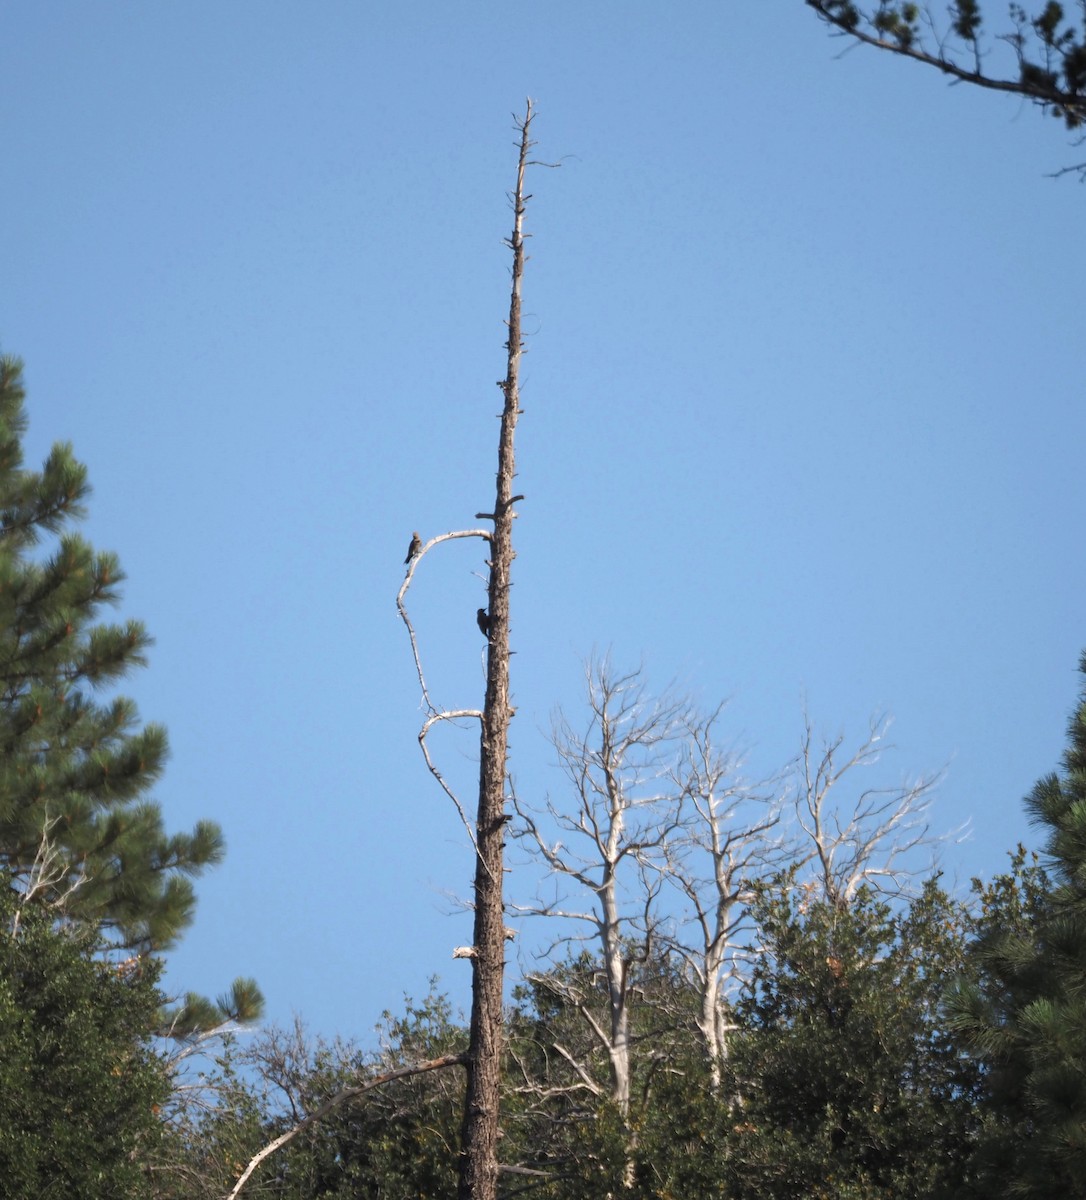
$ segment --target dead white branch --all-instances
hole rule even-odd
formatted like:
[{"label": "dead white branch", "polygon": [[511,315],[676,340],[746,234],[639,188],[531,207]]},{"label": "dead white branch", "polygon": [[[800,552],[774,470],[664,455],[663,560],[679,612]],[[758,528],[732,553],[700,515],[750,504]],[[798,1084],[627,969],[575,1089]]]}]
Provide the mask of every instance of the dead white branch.
[{"label": "dead white branch", "polygon": [[422,1063],[385,1072],[363,1083],[343,1089],[297,1122],[287,1131],[265,1146],[251,1158],[244,1171],[228,1194],[225,1200],[235,1200],[253,1173],[262,1162],[291,1141],[308,1127],[322,1119],[337,1107],[378,1087],[396,1080],[450,1067],[464,1064],[466,1056],[460,1054],[443,1056]]},{"label": "dead white branch", "polygon": [[406,595],[417,567],[428,552],[443,542],[470,537],[480,537],[491,543],[493,537],[488,530],[465,530],[449,532],[432,538],[421,546],[417,553],[409,557],[404,580],[396,598],[397,608],[408,632],[424,707],[428,714],[418,734],[418,740],[427,768],[453,804],[478,856],[478,845],[475,832],[458,797],[434,762],[426,740],[431,729],[440,722],[467,719],[482,721],[484,711],[476,709],[442,710],[435,705],[430,695],[423,670],[416,632],[406,607]]},{"label": "dead white branch", "polygon": [[806,861],[812,865],[818,885],[827,902],[845,907],[863,884],[894,894],[906,889],[910,881],[932,869],[932,854],[917,856],[917,852],[932,848],[940,840],[930,832],[929,810],[941,773],[895,784],[863,787],[851,802],[837,803],[842,781],[852,782],[858,771],[876,767],[889,746],[885,740],[891,721],[881,714],[872,718],[867,738],[851,753],[845,748],[843,734],[816,745],[811,720],[805,714],[804,733],[798,765],[799,786],[796,801],[797,820],[808,845]]},{"label": "dead white branch", "polygon": [[406,605],[406,595],[414,576],[415,570],[429,551],[443,542],[462,538],[479,537],[491,543],[492,535],[489,530],[477,529],[450,532],[436,536],[425,543],[417,553],[409,558],[404,580],[396,598],[397,609],[408,631],[417,674],[425,708],[431,714],[439,712],[431,700],[424,676],[416,632],[409,616]]},{"label": "dead white branch", "polygon": [[467,718],[481,720],[483,715],[481,710],[462,709],[443,712],[435,712],[428,717],[418,735],[418,739],[427,767],[445,793],[453,803],[472,844],[474,850],[478,853],[478,846],[473,828],[459,799],[431,758],[426,740],[428,734],[434,725],[443,721],[453,721]]},{"label": "dead white branch", "polygon": [[714,1089],[719,1086],[728,1049],[729,1024],[724,1002],[729,986],[741,976],[750,959],[747,907],[752,881],[782,866],[792,849],[780,832],[783,805],[779,779],[770,779],[753,786],[741,776],[741,758],[735,751],[721,752],[715,743],[715,728],[722,711],[722,705],[706,717],[691,719],[686,725],[681,758],[674,770],[674,783],[687,799],[689,812],[681,836],[668,844],[666,857],[659,867],[662,876],[682,895],[685,903],[677,934],[668,937],[667,945],[681,957],[700,998],[697,1024],[707,1052]]},{"label": "dead white branch", "polygon": [[33,860],[20,876],[16,888],[18,892],[9,935],[14,937],[18,932],[24,910],[30,903],[35,902],[51,910],[59,916],[63,916],[72,897],[90,878],[82,871],[70,871],[68,862],[58,849],[51,833],[60,818],[49,818],[47,811]]},{"label": "dead white branch", "polygon": [[[647,864],[664,860],[666,846],[682,822],[683,795],[674,788],[669,771],[675,740],[691,719],[689,702],[674,696],[650,697],[638,671],[618,674],[607,659],[590,661],[585,670],[589,715],[586,732],[578,732],[561,714],[555,722],[552,740],[572,789],[572,805],[563,809],[550,800],[537,812],[512,795],[519,822],[514,832],[557,881],[563,881],[592,899],[590,905],[578,911],[565,906],[560,900],[517,906],[522,913],[572,918],[587,925],[598,948],[607,995],[607,1023],[601,1024],[571,986],[567,1001],[577,1010],[610,1060],[611,1099],[624,1116],[629,1113],[631,1062],[630,1012],[633,970],[651,955],[655,926],[653,908],[660,886]],[[544,828],[544,823],[563,835],[556,841]],[[574,934],[559,941],[579,940]]]}]

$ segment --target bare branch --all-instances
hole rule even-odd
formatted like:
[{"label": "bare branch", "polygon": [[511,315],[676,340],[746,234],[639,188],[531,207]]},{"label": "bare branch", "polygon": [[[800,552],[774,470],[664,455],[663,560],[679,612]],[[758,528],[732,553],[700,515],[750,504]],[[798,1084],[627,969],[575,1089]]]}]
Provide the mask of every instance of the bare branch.
[{"label": "bare branch", "polygon": [[477,855],[478,847],[474,831],[459,799],[432,760],[426,741],[430,729],[436,724],[446,720],[453,721],[466,718],[481,720],[483,713],[479,710],[464,709],[445,712],[434,712],[425,722],[418,735],[419,744],[428,768],[441,788],[452,801]]},{"label": "bare branch", "polygon": [[82,870],[71,870],[71,863],[66,863],[50,833],[61,818],[50,818],[46,809],[42,829],[32,861],[19,875],[15,884],[18,894],[9,935],[17,936],[23,912],[28,904],[35,902],[51,910],[63,917],[71,897],[91,878]]},{"label": "bare branch", "polygon": [[888,745],[884,742],[891,721],[882,715],[872,718],[867,738],[851,753],[844,749],[843,735],[816,746],[811,721],[805,714],[803,739],[797,768],[800,784],[796,801],[797,820],[809,846],[804,861],[813,863],[818,886],[830,904],[846,906],[861,886],[868,883],[882,891],[899,892],[918,875],[930,871],[931,861],[917,863],[908,859],[914,851],[933,846],[940,840],[931,834],[928,813],[941,773],[896,785],[867,787],[845,808],[835,805],[838,787],[847,776],[851,780],[858,770],[876,767]]},{"label": "bare branch", "polygon": [[429,714],[438,712],[430,697],[423,671],[416,632],[407,612],[406,595],[417,567],[428,552],[441,543],[452,540],[471,537],[480,537],[491,543],[493,537],[488,530],[466,530],[446,533],[430,539],[416,553],[409,555],[405,577],[396,598],[397,609],[408,631],[417,674],[424,704]]},{"label": "bare branch", "polygon": [[225,1200],[235,1200],[253,1173],[262,1162],[291,1141],[308,1127],[322,1119],[342,1104],[358,1097],[375,1088],[397,1080],[453,1066],[464,1065],[466,1061],[466,1054],[442,1056],[422,1063],[385,1072],[361,1084],[342,1089],[318,1108],[309,1113],[284,1133],[265,1146],[251,1158],[244,1171],[228,1194]]},{"label": "bare branch", "polygon": [[874,8],[862,8],[848,0],[806,0],[807,5],[842,35],[861,43],[934,68],[955,82],[1022,97],[1061,118],[1072,131],[1086,123],[1086,50],[1081,31],[1069,20],[1065,23],[1059,6],[1049,5],[1036,17],[1030,18],[1017,3],[1010,6],[1012,29],[992,39],[1009,47],[1016,59],[1017,75],[1000,79],[984,69],[988,52],[982,44],[982,24],[979,10],[972,5],[950,5],[949,20],[937,21],[929,6],[882,1]]},{"label": "bare branch", "polygon": [[[588,1072],[562,1044],[556,1042],[551,1044],[555,1052],[565,1059],[580,1079],[584,1088],[598,1099],[603,1099],[603,1090],[597,1085]],[[599,1033],[598,1026],[595,1027]]]}]

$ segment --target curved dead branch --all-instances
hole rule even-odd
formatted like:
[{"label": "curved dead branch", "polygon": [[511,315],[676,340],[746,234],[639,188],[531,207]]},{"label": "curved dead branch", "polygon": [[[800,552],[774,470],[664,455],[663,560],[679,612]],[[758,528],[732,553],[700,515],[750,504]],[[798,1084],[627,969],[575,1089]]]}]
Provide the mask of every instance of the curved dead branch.
[{"label": "curved dead branch", "polygon": [[435,712],[428,717],[418,735],[418,741],[428,769],[444,792],[452,801],[473,845],[474,850],[478,855],[478,846],[473,828],[459,799],[431,758],[426,742],[426,737],[433,726],[442,721],[468,718],[481,720],[483,716],[482,710],[464,709],[441,712]]},{"label": "curved dead branch", "polygon": [[290,1129],[266,1145],[251,1158],[244,1171],[228,1194],[225,1200],[235,1200],[259,1165],[274,1153],[286,1145],[307,1128],[321,1120],[340,1105],[380,1086],[401,1079],[466,1063],[466,1054],[442,1056],[413,1066],[400,1068],[385,1072],[363,1083],[343,1089],[299,1121]]},{"label": "curved dead branch", "polygon": [[397,609],[408,631],[414,660],[424,705],[427,711],[432,714],[439,711],[431,700],[424,676],[416,633],[406,608],[406,594],[411,584],[416,569],[427,553],[441,543],[452,540],[471,537],[479,537],[491,542],[492,534],[487,530],[463,530],[449,532],[432,538],[423,545],[420,551],[409,560],[404,580],[396,598]]}]

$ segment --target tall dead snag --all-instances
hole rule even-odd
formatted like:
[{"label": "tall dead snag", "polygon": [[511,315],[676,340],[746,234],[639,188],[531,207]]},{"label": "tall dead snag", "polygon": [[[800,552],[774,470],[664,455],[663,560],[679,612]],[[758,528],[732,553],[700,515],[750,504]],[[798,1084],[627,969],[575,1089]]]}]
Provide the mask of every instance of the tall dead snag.
[{"label": "tall dead snag", "polygon": [[[458,949],[454,955],[472,961],[473,995],[469,1048],[463,1059],[467,1076],[459,1165],[459,1200],[495,1200],[497,1191],[505,938],[503,883],[504,867],[505,786],[507,775],[508,727],[514,712],[509,700],[509,610],[514,504],[524,497],[512,494],[515,475],[514,436],[520,410],[518,378],[521,353],[521,289],[525,260],[523,222],[528,197],[524,191],[533,108],[529,99],[523,120],[518,120],[519,155],[516,185],[511,197],[514,214],[513,232],[506,243],[513,252],[512,281],[508,326],[506,377],[498,383],[503,395],[499,444],[496,495],[493,512],[476,513],[476,519],[493,522],[493,529],[462,530],[439,535],[424,543],[416,531],[408,548],[405,577],[397,597],[397,607],[409,633],[426,714],[418,739],[429,771],[454,804],[476,851],[473,945]],[[416,634],[406,608],[406,595],[421,560],[439,543],[465,537],[480,537],[489,547],[488,609],[478,609],[477,624],[487,639],[487,682],[484,709],[442,709],[433,702],[424,674]],[[476,718],[481,727],[479,800],[474,824],[469,820],[464,806],[432,758],[427,741],[430,732],[444,722],[456,722]]]},{"label": "tall dead snag", "polygon": [[497,1193],[497,1153],[502,1045],[505,936],[503,885],[504,862],[505,788],[507,772],[508,728],[514,712],[509,700],[510,575],[514,552],[512,542],[515,467],[514,434],[520,409],[518,380],[521,351],[521,287],[525,260],[523,222],[527,198],[524,190],[533,109],[529,99],[523,121],[517,122],[520,138],[516,185],[512,197],[514,224],[508,243],[513,255],[505,379],[499,384],[503,394],[494,513],[477,515],[493,521],[487,614],[479,614],[488,639],[486,696],[482,718],[479,797],[476,824],[476,868],[474,886],[473,994],[464,1117],[461,1136],[459,1200],[494,1200]]}]

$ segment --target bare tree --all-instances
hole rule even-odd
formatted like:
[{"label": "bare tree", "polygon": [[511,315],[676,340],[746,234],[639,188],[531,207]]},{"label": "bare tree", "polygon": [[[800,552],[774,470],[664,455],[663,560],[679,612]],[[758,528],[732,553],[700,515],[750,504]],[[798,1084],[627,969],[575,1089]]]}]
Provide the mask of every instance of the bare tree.
[{"label": "bare tree", "polygon": [[682,958],[701,1001],[697,1023],[708,1054],[714,1089],[720,1085],[728,1048],[727,994],[743,981],[759,948],[752,942],[749,907],[755,885],[797,866],[801,884],[840,908],[848,905],[863,884],[890,894],[905,890],[916,877],[930,872],[937,838],[930,831],[929,810],[938,774],[898,783],[879,782],[856,788],[859,771],[876,769],[885,751],[889,719],[874,717],[867,738],[853,751],[846,750],[843,735],[817,744],[810,719],[805,716],[802,748],[792,768],[753,786],[742,778],[737,756],[718,752],[713,737],[719,711],[688,725],[674,779],[688,803],[680,834],[667,843],[663,873],[684,898],[684,912],[669,946]]},{"label": "bare tree", "polygon": [[[560,993],[562,1001],[580,1013],[609,1064],[610,1098],[624,1118],[629,1115],[631,1078],[631,1007],[634,970],[653,954],[656,932],[655,903],[660,892],[665,847],[681,824],[683,797],[674,784],[671,768],[677,741],[692,718],[687,701],[669,696],[651,699],[638,671],[620,675],[607,660],[589,662],[586,672],[590,718],[586,732],[578,733],[564,717],[558,717],[552,736],[563,769],[573,788],[573,804],[567,808],[549,800],[540,812],[513,797],[520,824],[516,834],[550,870],[555,886],[554,898],[518,907],[519,912],[558,918],[585,931],[561,936],[560,942],[592,941],[599,955],[606,995],[606,1019],[599,1021],[582,982],[573,974],[551,973],[531,976],[535,982]],[[595,1092],[590,1066],[569,1047],[559,1046],[554,1049],[569,1062],[582,1085]],[[567,887],[579,894],[580,905],[564,894]],[[562,836],[553,841],[552,828]]]},{"label": "bare tree", "polygon": [[880,715],[872,718],[867,738],[852,752],[845,748],[844,734],[817,743],[809,716],[805,716],[803,741],[797,764],[796,817],[806,848],[801,857],[810,866],[812,884],[833,906],[846,907],[863,884],[892,894],[900,891],[919,875],[931,872],[933,847],[940,839],[930,832],[929,809],[940,774],[889,784],[882,782],[860,787],[851,800],[840,803],[841,792],[852,785],[858,772],[874,769],[889,746],[885,741],[891,720]]},{"label": "bare tree", "polygon": [[[519,368],[521,353],[521,294],[525,259],[524,217],[528,198],[524,187],[531,146],[530,129],[535,111],[529,98],[523,119],[517,120],[519,155],[515,188],[511,194],[514,222],[508,244],[513,256],[505,378],[498,384],[502,392],[496,493],[493,511],[476,513],[476,519],[492,522],[492,529],[459,530],[435,536],[424,543],[418,532],[412,533],[405,562],[407,569],[395,602],[407,628],[426,714],[417,738],[428,769],[454,805],[475,849],[473,945],[456,952],[473,964],[473,1002],[467,1051],[396,1068],[346,1087],[316,1109],[301,1116],[288,1131],[255,1154],[229,1196],[236,1197],[262,1161],[335,1108],[385,1083],[453,1066],[464,1066],[467,1075],[459,1161],[459,1200],[496,1200],[497,1192],[505,940],[503,881],[505,826],[511,816],[505,811],[509,725],[515,713],[509,697],[510,599],[514,505],[525,497],[512,494],[515,474],[514,435],[519,414]],[[470,536],[484,539],[489,548],[488,608],[478,611],[478,626],[487,639],[486,693],[483,709],[445,709],[434,703],[426,680],[417,636],[406,607],[406,597],[418,566],[438,544]],[[439,724],[477,719],[481,729],[479,797],[474,821],[430,754],[427,737]]]},{"label": "bare tree", "polygon": [[515,473],[514,436],[519,410],[519,368],[521,352],[521,292],[525,259],[523,223],[527,198],[524,188],[533,111],[530,99],[519,127],[520,140],[517,177],[512,199],[514,223],[509,245],[513,255],[512,282],[508,327],[506,375],[500,386],[503,394],[493,526],[487,612],[479,614],[488,639],[486,696],[482,719],[479,796],[476,823],[477,850],[474,889],[474,919],[473,996],[467,1064],[467,1084],[461,1142],[459,1200],[494,1200],[497,1193],[503,1011],[505,935],[503,882],[505,825],[510,816],[505,809],[509,725],[515,713],[509,698],[510,578],[513,558],[512,525],[515,516],[513,486]]},{"label": "bare tree", "polygon": [[784,805],[777,778],[754,785],[742,777],[739,754],[719,750],[714,737],[723,705],[706,717],[690,716],[682,733],[681,756],[673,775],[676,787],[689,801],[681,836],[666,846],[662,868],[667,880],[684,898],[676,933],[668,938],[671,949],[681,957],[699,998],[697,1025],[705,1047],[714,1091],[719,1088],[728,1051],[727,995],[740,980],[751,957],[747,903],[753,881],[780,867],[790,857],[795,845],[780,834]]}]

